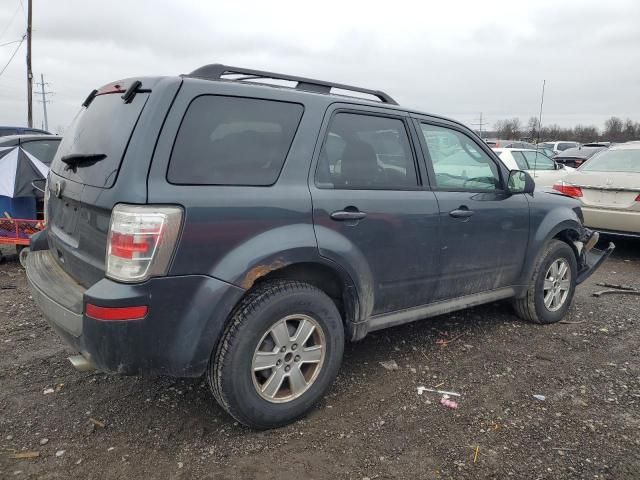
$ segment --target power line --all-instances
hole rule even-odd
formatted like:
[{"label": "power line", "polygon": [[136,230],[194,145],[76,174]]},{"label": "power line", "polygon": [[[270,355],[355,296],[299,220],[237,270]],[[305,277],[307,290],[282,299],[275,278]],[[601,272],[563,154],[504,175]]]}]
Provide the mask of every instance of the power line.
[{"label": "power line", "polygon": [[9,28],[13,22],[17,14],[20,9],[20,5],[19,4],[15,11],[5,28],[3,29],[1,35],[0,33],[0,38],[2,38]]},{"label": "power line", "polygon": [[479,128],[479,133],[481,138],[482,138],[483,126],[488,124],[488,122],[483,122],[483,114],[484,113],[480,112],[479,117],[479,121],[475,123],[471,123],[471,125],[478,126]]},{"label": "power line", "polygon": [[15,50],[11,56],[8,61],[0,71],[0,77],[4,73],[7,68],[12,61],[15,56],[20,48],[26,37],[26,36],[22,38],[22,39]]},{"label": "power line", "polygon": [[17,40],[16,40],[8,42],[1,44],[0,43],[0,47],[2,47],[17,43],[18,43],[22,41],[23,40],[19,39]]},{"label": "power line", "polygon": [[42,100],[36,100],[43,104],[44,122],[44,130],[49,130],[48,124],[47,103],[50,103],[50,100],[47,100],[46,95],[52,95],[56,92],[50,91],[45,91],[45,86],[49,86],[50,84],[44,81],[44,76],[45,75],[41,74],[41,82],[36,82],[36,86],[41,87],[40,95],[42,96]]}]

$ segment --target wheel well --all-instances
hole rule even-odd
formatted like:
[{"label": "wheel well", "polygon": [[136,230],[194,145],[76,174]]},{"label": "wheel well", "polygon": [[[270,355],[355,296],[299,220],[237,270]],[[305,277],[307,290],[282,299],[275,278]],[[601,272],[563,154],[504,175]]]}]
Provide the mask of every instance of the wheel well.
[{"label": "wheel well", "polygon": [[346,326],[351,321],[355,318],[355,306],[357,302],[355,298],[355,291],[351,289],[335,270],[327,266],[316,263],[298,263],[274,270],[256,280],[253,287],[274,279],[283,279],[296,280],[310,284],[321,290],[331,298],[336,305]]},{"label": "wheel well", "polygon": [[574,242],[579,241],[579,234],[576,230],[572,229],[565,229],[557,233],[553,238],[562,241],[566,243],[571,247],[574,252],[575,256],[577,261],[580,257],[579,251]]}]

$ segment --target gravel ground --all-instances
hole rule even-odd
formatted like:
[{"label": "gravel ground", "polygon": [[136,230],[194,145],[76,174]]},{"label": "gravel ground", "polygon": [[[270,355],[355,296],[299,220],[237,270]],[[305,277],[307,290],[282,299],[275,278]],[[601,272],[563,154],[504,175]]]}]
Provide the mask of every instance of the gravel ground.
[{"label": "gravel ground", "polygon": [[[505,303],[496,303],[380,332],[347,347],[340,376],[329,394],[308,417],[284,429],[256,433],[237,424],[216,404],[202,379],[140,378],[75,372],[65,358],[69,353],[36,310],[17,259],[10,256],[0,269],[0,478],[270,478],[366,479],[411,478],[640,479],[640,297],[628,295],[592,297],[602,281],[640,286],[640,241],[619,242],[613,258],[579,289],[566,322],[544,327],[520,322]],[[438,394],[416,394],[419,385],[461,392],[457,411],[440,406]],[[379,363],[394,359],[399,370],[387,371]]]}]

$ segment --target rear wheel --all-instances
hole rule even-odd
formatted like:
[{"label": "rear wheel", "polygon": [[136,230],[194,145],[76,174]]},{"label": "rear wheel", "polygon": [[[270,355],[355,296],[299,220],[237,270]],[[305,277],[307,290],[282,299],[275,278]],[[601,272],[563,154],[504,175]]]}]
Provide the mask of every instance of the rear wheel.
[{"label": "rear wheel", "polygon": [[577,264],[573,249],[564,242],[555,239],[550,241],[539,257],[536,264],[531,285],[524,297],[514,300],[514,307],[519,317],[525,320],[542,324],[555,323],[563,318],[570,306],[576,288]]},{"label": "rear wheel", "polygon": [[296,281],[278,280],[259,286],[244,299],[235,310],[210,363],[207,377],[214,396],[223,408],[241,423],[254,428],[263,429],[281,426],[291,422],[303,415],[321,398],[333,382],[340,366],[344,345],[344,330],[340,315],[333,301],[322,291],[308,284]]}]

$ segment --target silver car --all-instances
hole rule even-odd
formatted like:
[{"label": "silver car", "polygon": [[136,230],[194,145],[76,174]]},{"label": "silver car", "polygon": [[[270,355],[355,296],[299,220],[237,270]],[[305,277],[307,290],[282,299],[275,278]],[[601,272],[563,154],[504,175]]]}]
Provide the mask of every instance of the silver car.
[{"label": "silver car", "polygon": [[587,162],[554,185],[554,189],[581,201],[585,225],[605,233],[627,236],[640,236],[640,141],[615,145],[595,155]]}]

